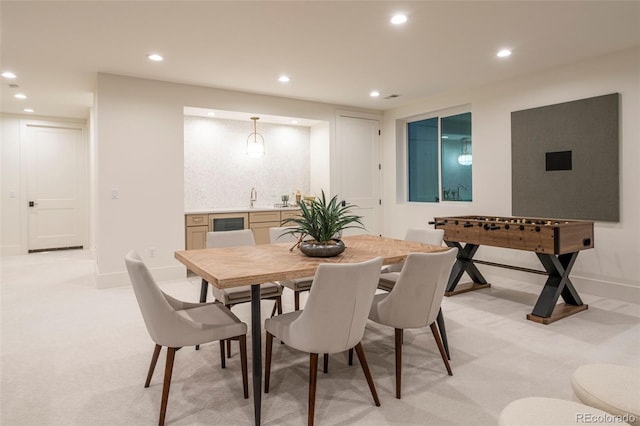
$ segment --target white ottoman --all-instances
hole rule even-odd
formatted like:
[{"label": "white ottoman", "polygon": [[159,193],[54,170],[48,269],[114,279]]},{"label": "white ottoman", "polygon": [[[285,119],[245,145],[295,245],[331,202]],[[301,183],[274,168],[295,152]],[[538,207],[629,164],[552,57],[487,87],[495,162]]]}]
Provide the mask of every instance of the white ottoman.
[{"label": "white ottoman", "polygon": [[597,409],[572,401],[551,398],[531,397],[517,400],[512,402],[503,409],[499,418],[498,426],[559,426],[594,425],[609,425],[613,426],[628,425],[618,417]]},{"label": "white ottoman", "polygon": [[622,417],[625,421],[635,426],[640,426],[640,368],[608,364],[589,364],[580,367],[573,373],[571,382],[574,393],[578,400],[585,404]]}]

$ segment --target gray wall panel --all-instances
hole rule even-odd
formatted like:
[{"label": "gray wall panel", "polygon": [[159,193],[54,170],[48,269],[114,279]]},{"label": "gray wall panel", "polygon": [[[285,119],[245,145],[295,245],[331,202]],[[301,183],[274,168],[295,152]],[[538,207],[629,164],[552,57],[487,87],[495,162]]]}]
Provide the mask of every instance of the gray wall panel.
[{"label": "gray wall panel", "polygon": [[[512,214],[518,216],[614,221],[619,221],[619,93],[553,105],[512,112],[511,117],[512,157]],[[545,171],[546,152],[572,151],[572,170]]]}]

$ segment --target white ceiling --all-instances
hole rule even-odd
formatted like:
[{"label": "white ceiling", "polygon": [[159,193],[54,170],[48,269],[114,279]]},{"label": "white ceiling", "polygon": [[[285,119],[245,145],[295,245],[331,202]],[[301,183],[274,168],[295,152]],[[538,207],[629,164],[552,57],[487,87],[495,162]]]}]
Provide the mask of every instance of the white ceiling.
[{"label": "white ceiling", "polygon": [[[488,2],[480,1],[226,1],[66,1],[0,1],[2,71],[11,70],[19,76],[13,81],[2,79],[1,112],[22,113],[24,107],[32,107],[38,115],[86,117],[92,104],[97,72],[102,72],[317,101],[383,111],[436,93],[480,85],[640,45],[640,1],[509,1]],[[408,13],[409,20],[404,26],[392,26],[388,19],[397,11]],[[513,56],[499,60],[494,54],[502,47],[513,48]],[[151,63],[145,56],[154,51],[165,56],[163,63]],[[284,72],[292,77],[286,85],[276,80]],[[12,97],[19,90],[29,97],[20,101]],[[374,89],[381,92],[381,98],[369,98],[369,92]],[[383,99],[390,94],[401,95],[394,99]],[[9,88],[9,83],[19,84],[19,89]]]}]

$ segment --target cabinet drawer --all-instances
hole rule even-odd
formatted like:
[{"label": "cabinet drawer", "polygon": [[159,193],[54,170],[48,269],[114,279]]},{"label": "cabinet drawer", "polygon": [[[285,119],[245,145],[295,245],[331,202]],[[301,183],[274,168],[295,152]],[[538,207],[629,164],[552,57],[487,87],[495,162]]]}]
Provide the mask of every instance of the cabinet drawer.
[{"label": "cabinet drawer", "polygon": [[264,212],[249,212],[249,219],[250,223],[265,222],[280,222],[280,211],[266,211]]},{"label": "cabinet drawer", "polygon": [[186,218],[186,226],[197,226],[208,225],[207,223],[207,219],[208,215],[204,214],[204,215],[197,214],[199,215],[187,215]]},{"label": "cabinet drawer", "polygon": [[286,211],[281,211],[281,221],[283,221],[290,218],[300,217],[300,210],[288,210]]}]

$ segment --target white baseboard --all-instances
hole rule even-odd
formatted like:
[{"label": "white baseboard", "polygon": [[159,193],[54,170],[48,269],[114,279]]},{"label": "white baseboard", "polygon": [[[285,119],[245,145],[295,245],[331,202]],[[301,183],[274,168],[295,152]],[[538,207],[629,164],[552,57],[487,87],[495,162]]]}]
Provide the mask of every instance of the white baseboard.
[{"label": "white baseboard", "polygon": [[26,253],[21,249],[22,248],[18,245],[6,245],[8,246],[4,246],[0,247],[0,255],[3,256],[10,256],[24,254]]},{"label": "white baseboard", "polygon": [[[592,278],[571,274],[570,279],[580,294],[586,294],[635,303],[640,303],[640,285],[637,285],[609,280]],[[546,276],[514,270],[486,265],[477,265],[487,280],[491,282],[490,276],[504,277],[513,279],[519,281],[538,284],[542,286],[546,280]]]},{"label": "white baseboard", "polygon": [[[96,265],[95,284],[97,289],[103,289],[130,285],[130,279],[126,270],[120,272],[100,274]],[[170,280],[182,279],[186,277],[186,268],[181,265],[164,267],[154,268],[149,268],[152,275],[158,282]]]}]

